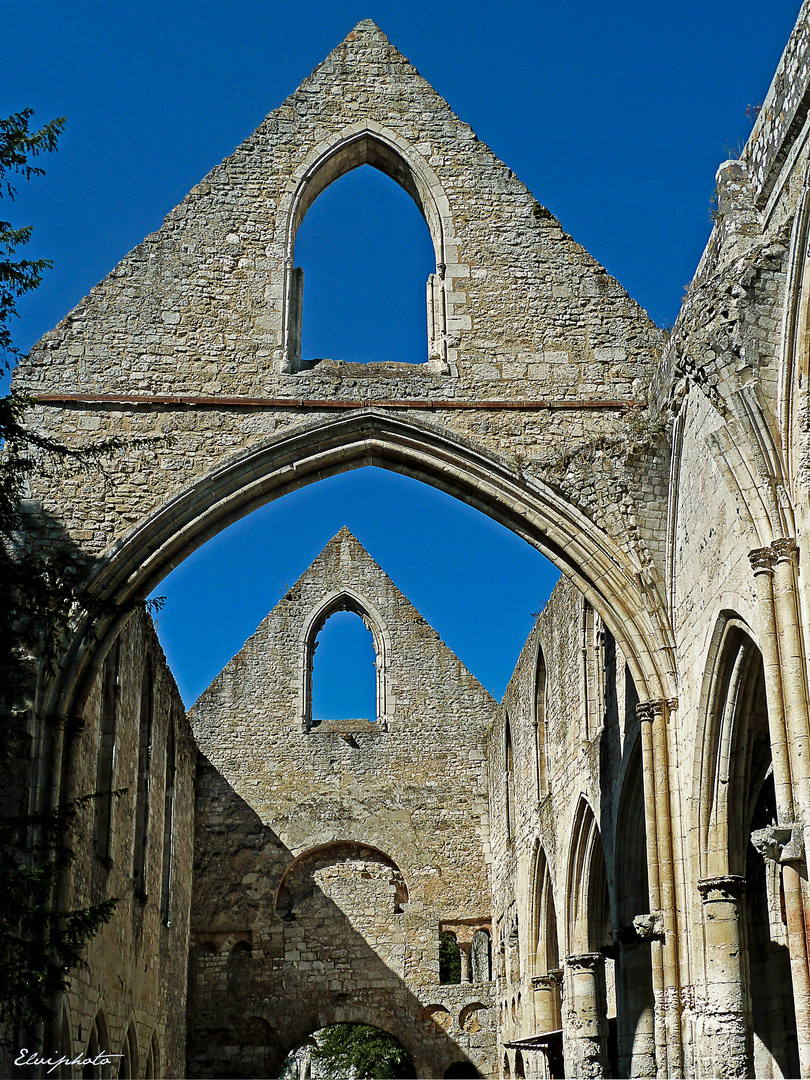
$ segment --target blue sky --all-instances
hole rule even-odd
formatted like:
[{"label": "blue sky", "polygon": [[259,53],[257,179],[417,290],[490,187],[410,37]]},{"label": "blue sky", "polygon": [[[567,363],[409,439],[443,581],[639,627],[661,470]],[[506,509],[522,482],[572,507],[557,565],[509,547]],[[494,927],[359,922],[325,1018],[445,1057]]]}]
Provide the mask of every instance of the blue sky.
[{"label": "blue sky", "polygon": [[[41,289],[21,303],[16,343],[26,350],[148,233],[158,229],[166,212],[296,87],[359,20],[370,16],[457,112],[660,325],[672,322],[710,231],[709,206],[717,164],[735,153],[751,131],[745,108],[762,101],[799,9],[798,0],[705,0],[487,4],[455,0],[431,6],[387,0],[308,2],[99,2],[95,0],[5,0],[3,26],[6,49],[0,77],[0,113],[33,106],[40,121],[64,114],[69,122],[58,153],[46,162],[47,176],[20,187],[16,204],[3,203],[3,216],[36,226],[30,256],[52,258],[55,265]],[[168,597],[159,628],[186,700],[193,699],[340,526],[346,523],[484,684],[499,697],[524,639],[555,577],[541,557],[486,518],[404,478],[363,469],[291,495],[239,524],[190,559],[157,590]],[[305,270],[304,354],[346,359],[422,359],[424,354],[424,281],[432,266],[426,228],[412,203],[392,182],[366,167],[342,179],[316,200],[299,233],[296,260]],[[390,247],[391,266],[369,278],[366,251],[379,251],[381,235]],[[350,308],[359,287],[374,292],[365,312]],[[380,330],[396,302],[396,333]],[[242,567],[239,580],[222,567]]]}]

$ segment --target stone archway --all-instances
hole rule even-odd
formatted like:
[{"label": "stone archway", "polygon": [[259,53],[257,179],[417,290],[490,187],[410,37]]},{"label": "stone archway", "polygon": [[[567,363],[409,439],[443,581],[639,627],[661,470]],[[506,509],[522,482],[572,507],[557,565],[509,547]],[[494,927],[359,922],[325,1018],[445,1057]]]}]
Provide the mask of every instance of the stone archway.
[{"label": "stone archway", "polygon": [[45,711],[62,716],[70,712],[83,678],[97,667],[122,616],[111,614],[146,596],[176,564],[232,522],[269,501],[306,484],[352,468],[372,465],[405,473],[430,484],[483,511],[543,552],[571,578],[602,616],[626,654],[636,683],[651,697],[662,695],[671,688],[667,643],[636,582],[637,571],[629,557],[612,538],[569,501],[543,483],[527,481],[516,468],[429,423],[381,411],[365,410],[304,424],[231,459],[148,515],[100,560],[87,586],[102,613],[92,624],[88,616],[78,623],[53,687]]}]

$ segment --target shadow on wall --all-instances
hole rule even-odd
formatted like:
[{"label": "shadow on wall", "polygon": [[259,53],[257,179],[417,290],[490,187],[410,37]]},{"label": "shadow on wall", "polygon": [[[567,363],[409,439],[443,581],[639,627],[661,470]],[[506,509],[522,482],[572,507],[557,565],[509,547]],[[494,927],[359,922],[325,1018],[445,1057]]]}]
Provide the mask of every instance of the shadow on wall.
[{"label": "shadow on wall", "polygon": [[[436,919],[408,899],[407,886],[396,864],[386,854],[359,843],[343,842],[321,846],[296,858],[206,759],[200,757],[197,781],[197,807],[189,999],[188,1074],[202,1078],[276,1076],[286,1056],[317,1030],[341,1022],[371,1024],[396,1037],[412,1058],[418,1076],[443,1076],[450,1067],[488,1070],[494,1042],[494,1019],[486,986],[472,984],[439,988]],[[465,1021],[471,1001],[477,1003],[474,1025]]]}]

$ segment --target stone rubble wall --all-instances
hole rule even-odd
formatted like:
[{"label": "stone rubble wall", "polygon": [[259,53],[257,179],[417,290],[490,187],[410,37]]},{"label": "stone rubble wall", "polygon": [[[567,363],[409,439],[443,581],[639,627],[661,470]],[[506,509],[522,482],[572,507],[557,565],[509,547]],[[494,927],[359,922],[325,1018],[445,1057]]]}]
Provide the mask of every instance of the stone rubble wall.
[{"label": "stone rubble wall", "polygon": [[[310,1033],[329,1023],[358,1019],[378,1024],[399,1038],[422,1070],[439,1075],[454,1061],[470,1059],[488,1075],[493,1068],[494,1026],[491,982],[445,986],[439,984],[439,936],[444,923],[460,923],[466,931],[489,927],[488,818],[485,738],[497,705],[345,529],[335,537],[193,707],[189,716],[203,757],[199,768],[192,932],[194,951],[190,1028],[191,1062],[201,1077],[224,1060],[238,1069],[240,1016],[260,1016],[268,1026],[266,1067],[273,1068]],[[302,718],[304,631],[325,600],[346,595],[363,603],[379,640],[385,639],[385,715],[361,725],[355,720],[306,727]],[[250,946],[244,956],[228,955],[238,941]]]},{"label": "stone rubble wall", "polygon": [[[73,907],[85,907],[111,897],[119,898],[113,916],[83,951],[87,966],[75,969],[64,1001],[71,1046],[60,1045],[60,1052],[75,1056],[85,1054],[91,1027],[101,1011],[110,1040],[102,1049],[121,1054],[128,1031],[134,1032],[138,1066],[142,1076],[154,1040],[161,1076],[185,1076],[185,1028],[193,833],[195,746],[180,696],[151,621],[144,612],[133,615],[118,636],[120,653],[114,788],[122,793],[113,802],[112,850],[109,860],[98,857],[92,840],[97,799],[80,812],[75,829],[71,888],[65,902]],[[153,671],[153,690],[145,896],[136,893],[133,880],[139,737],[144,672],[148,663]],[[74,798],[99,791],[98,768],[101,735],[102,675],[100,671],[88,697],[82,720],[70,732]],[[168,922],[163,913],[165,788],[170,724],[174,725],[175,760],[176,764]]]}]

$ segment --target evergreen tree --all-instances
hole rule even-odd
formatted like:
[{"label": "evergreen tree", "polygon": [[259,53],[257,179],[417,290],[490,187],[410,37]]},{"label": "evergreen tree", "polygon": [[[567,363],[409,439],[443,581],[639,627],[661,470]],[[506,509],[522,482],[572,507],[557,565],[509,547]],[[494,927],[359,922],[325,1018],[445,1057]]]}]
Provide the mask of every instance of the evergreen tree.
[{"label": "evergreen tree", "polygon": [[[67,838],[85,807],[96,797],[92,794],[44,814],[25,814],[30,736],[25,724],[36,668],[55,654],[55,642],[79,596],[78,588],[87,571],[87,560],[54,546],[46,550],[26,543],[22,529],[21,498],[30,472],[47,456],[85,468],[119,447],[120,440],[108,440],[85,450],[70,449],[28,427],[24,415],[31,402],[12,392],[0,399],[0,712],[0,768],[5,778],[0,819],[0,1024],[8,1037],[47,1018],[49,1001],[66,985],[69,971],[82,963],[81,949],[111,916],[117,901],[111,898],[90,907],[60,910],[53,903],[73,857]],[[31,239],[32,229],[0,219],[0,370],[7,373],[19,354],[12,340],[11,325],[19,297],[37,287],[50,260],[20,258],[18,253]],[[0,199],[14,199],[13,178],[29,179],[44,172],[31,161],[55,150],[66,119],[59,118],[32,132],[28,126],[33,111],[28,109],[0,120]]]}]

